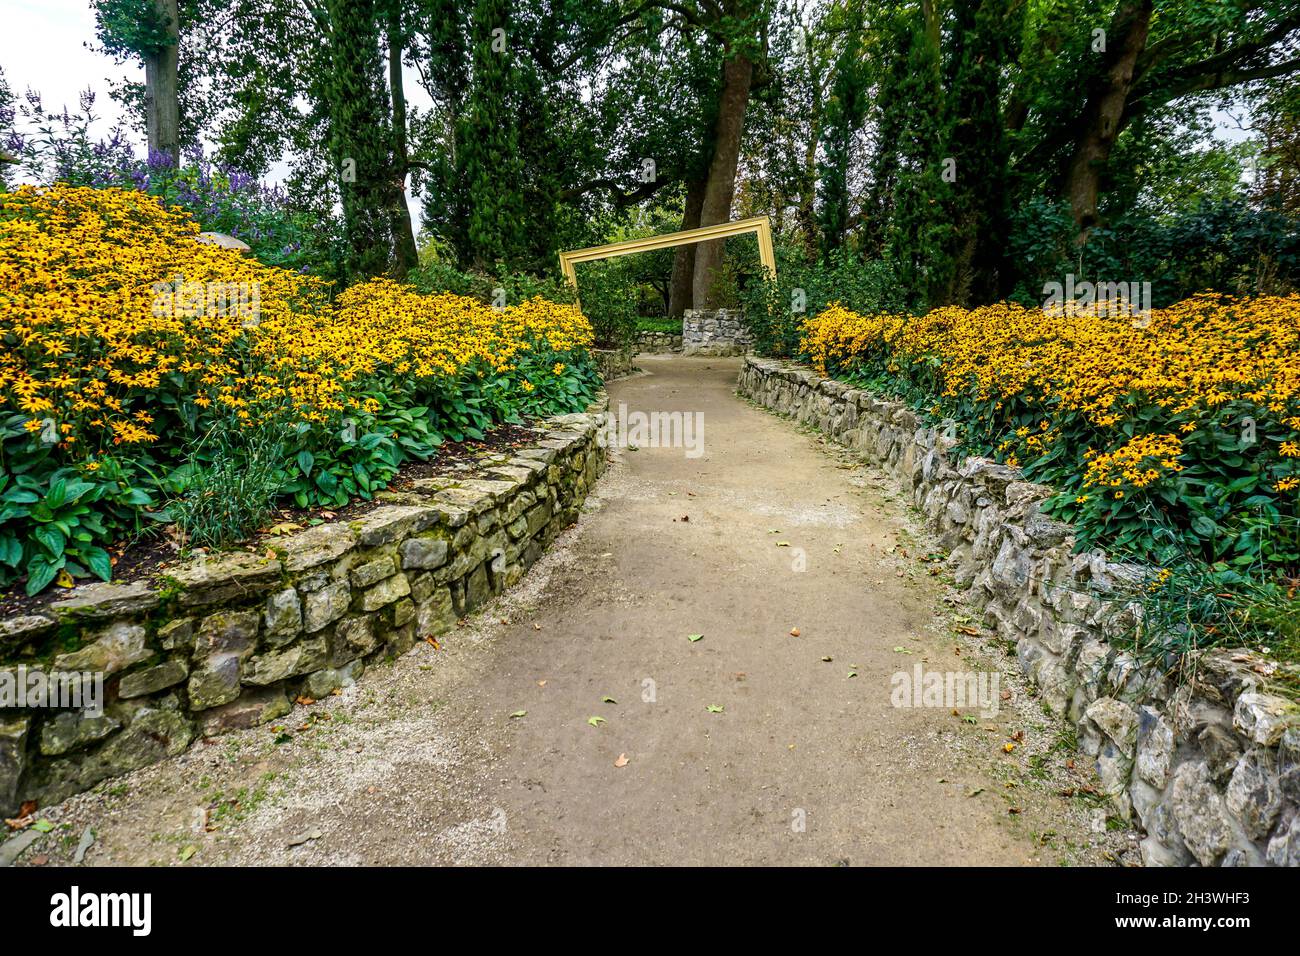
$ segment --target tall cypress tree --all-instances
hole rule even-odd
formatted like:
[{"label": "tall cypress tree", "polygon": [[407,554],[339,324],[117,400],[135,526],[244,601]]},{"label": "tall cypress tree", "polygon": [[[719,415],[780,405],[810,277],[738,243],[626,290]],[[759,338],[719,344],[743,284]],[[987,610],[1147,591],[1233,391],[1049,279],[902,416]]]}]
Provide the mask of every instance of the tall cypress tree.
[{"label": "tall cypress tree", "polygon": [[951,263],[947,256],[949,225],[936,215],[943,192],[943,163],[946,140],[941,73],[939,16],[932,0],[923,0],[919,7],[900,11],[896,28],[905,57],[900,68],[891,72],[897,86],[887,98],[891,109],[899,113],[889,121],[897,130],[897,164],[893,214],[885,231],[885,253],[894,262],[908,294],[929,305],[936,289],[945,289],[950,282]]},{"label": "tall cypress tree", "polygon": [[524,178],[519,149],[516,90],[518,85],[508,30],[510,19],[510,0],[476,0],[471,28],[473,78],[458,140],[464,155],[463,173],[469,194],[467,232],[473,265],[486,269],[499,261],[514,264],[522,254],[523,197],[519,185]]},{"label": "tall cypress tree", "polygon": [[946,218],[952,225],[946,254],[953,267],[946,287],[933,290],[938,302],[965,305],[989,303],[1000,295],[1008,230],[1008,153],[1001,110],[1001,64],[1014,58],[1021,25],[1008,19],[1023,14],[1023,5],[1009,0],[987,0],[955,5],[948,99],[948,155],[954,163],[955,181],[943,184],[947,191]]},{"label": "tall cypress tree", "polygon": [[338,171],[348,250],[346,268],[350,279],[386,273],[391,262],[390,193],[392,186],[392,160],[382,62],[379,52],[379,31],[374,0],[325,0],[330,22],[330,69],[325,87],[330,119],[330,151]]},{"label": "tall cypress tree", "polygon": [[857,134],[864,120],[868,103],[867,79],[861,47],[862,38],[860,12],[855,7],[850,13],[852,20],[846,27],[848,35],[843,48],[833,66],[834,73],[824,115],[823,155],[818,164],[818,221],[822,256],[826,257],[843,245],[849,225],[850,201],[849,166]]}]

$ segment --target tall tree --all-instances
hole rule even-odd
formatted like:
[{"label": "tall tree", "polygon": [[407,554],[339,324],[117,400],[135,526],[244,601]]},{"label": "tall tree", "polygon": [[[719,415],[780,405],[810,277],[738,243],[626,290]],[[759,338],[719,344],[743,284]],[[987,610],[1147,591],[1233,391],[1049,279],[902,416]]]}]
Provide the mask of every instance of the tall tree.
[{"label": "tall tree", "polygon": [[181,33],[181,13],[177,0],[94,0],[98,37],[105,50],[119,59],[136,58],[142,63],[145,73],[143,108],[148,147],[151,153],[167,156],[173,165],[178,164],[181,144],[181,121],[179,60]]},{"label": "tall tree", "polygon": [[968,305],[989,302],[1008,291],[1009,274],[1004,261],[1009,229],[1008,161],[1009,153],[1001,111],[1003,64],[1014,59],[1021,30],[1024,5],[1016,0],[984,0],[955,5],[947,88],[947,148],[944,162],[950,164],[941,179],[948,183],[947,216],[951,225],[947,257],[951,263],[948,287],[932,291],[932,302]]},{"label": "tall tree", "polygon": [[473,78],[458,139],[464,158],[464,176],[469,193],[468,236],[476,267],[490,267],[499,262],[514,263],[522,251],[520,232],[524,218],[523,198],[520,187],[524,176],[519,154],[519,129],[515,104],[518,77],[509,33],[511,0],[477,0],[473,8],[471,60],[473,65]]},{"label": "tall tree", "polygon": [[1099,199],[1117,140],[1136,120],[1192,97],[1205,97],[1300,73],[1300,0],[1241,0],[1231,3],[1188,3],[1183,0],[1119,0],[1113,4],[1059,3],[1030,7],[1024,47],[1006,115],[1007,125],[1019,146],[1013,163],[1020,178],[1042,182],[1068,202],[1081,242],[1100,220]]},{"label": "tall tree", "polygon": [[404,0],[380,0],[387,44],[387,59],[389,83],[392,173],[396,188],[390,185],[388,194],[393,246],[392,273],[396,279],[404,279],[408,271],[418,265],[418,254],[413,225],[406,197],[406,181],[413,165],[408,140],[408,115],[403,72],[404,54],[410,38],[405,19]]},{"label": "tall tree", "polygon": [[[756,64],[761,63],[765,50],[766,17],[771,14],[761,0],[721,0],[713,20],[701,20],[718,36],[724,51],[723,75],[714,125],[712,149],[700,212],[700,227],[728,222],[734,197],[737,170],[746,112],[756,77]],[[723,259],[723,240],[712,240],[697,245],[693,271],[693,301],[697,308],[714,305],[716,273]]]},{"label": "tall tree", "polygon": [[374,0],[324,0],[324,11],[328,18],[329,75],[324,85],[329,109],[331,157],[337,172],[349,251],[347,259],[348,274],[354,278],[388,273],[392,259],[392,208],[401,184],[394,181],[386,105],[383,92],[377,13]]},{"label": "tall tree", "polygon": [[850,167],[869,105],[869,78],[863,53],[864,28],[860,7],[845,7],[834,26],[843,35],[842,46],[832,66],[830,94],[824,108],[824,130],[822,134],[822,158],[817,164],[818,217],[821,253],[825,258],[844,245],[850,225],[852,198]]}]

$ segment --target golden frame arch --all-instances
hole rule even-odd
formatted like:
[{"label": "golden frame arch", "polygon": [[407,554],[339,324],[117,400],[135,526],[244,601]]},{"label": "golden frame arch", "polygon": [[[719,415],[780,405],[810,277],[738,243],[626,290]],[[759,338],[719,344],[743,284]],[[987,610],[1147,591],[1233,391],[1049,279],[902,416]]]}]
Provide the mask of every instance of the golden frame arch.
[{"label": "golden frame arch", "polygon": [[696,243],[750,233],[756,233],[761,264],[772,276],[776,276],[776,267],[769,216],[760,216],[656,236],[561,252],[559,256],[561,269],[566,279],[576,295],[578,288],[575,264],[616,257],[668,247]]}]

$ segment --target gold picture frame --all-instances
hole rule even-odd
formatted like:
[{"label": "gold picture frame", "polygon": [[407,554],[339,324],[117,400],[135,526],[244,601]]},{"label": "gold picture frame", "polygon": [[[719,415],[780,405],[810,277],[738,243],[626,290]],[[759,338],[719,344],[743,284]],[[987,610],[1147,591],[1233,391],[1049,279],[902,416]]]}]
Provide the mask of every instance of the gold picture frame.
[{"label": "gold picture frame", "polygon": [[777,274],[769,216],[760,216],[661,235],[566,251],[559,253],[561,270],[576,296],[578,287],[575,264],[594,261],[685,244],[689,244],[751,233],[756,233],[762,266],[773,278]]}]

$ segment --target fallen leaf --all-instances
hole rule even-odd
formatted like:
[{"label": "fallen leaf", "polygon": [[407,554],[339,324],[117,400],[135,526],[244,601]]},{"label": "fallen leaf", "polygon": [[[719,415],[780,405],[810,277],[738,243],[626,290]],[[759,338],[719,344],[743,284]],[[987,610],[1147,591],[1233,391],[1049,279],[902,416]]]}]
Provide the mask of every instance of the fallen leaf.
[{"label": "fallen leaf", "polygon": [[697,642],[703,639],[704,634],[691,634],[687,636],[687,640],[693,643]]},{"label": "fallen leaf", "polygon": [[625,753],[621,753],[614,762],[614,766],[617,768],[625,767],[630,761]]},{"label": "fallen leaf", "polygon": [[508,716],[512,719],[517,719],[525,717],[527,714],[527,710],[519,710],[512,713]]},{"label": "fallen leaf", "polygon": [[1016,748],[1016,744],[1012,743],[1006,743],[1003,747],[1003,751],[1009,754],[1013,752]]},{"label": "fallen leaf", "polygon": [[188,844],[180,850],[178,856],[182,863],[190,859],[197,853],[198,849],[194,844]]},{"label": "fallen leaf", "polygon": [[50,833],[54,828],[54,824],[46,819],[41,819],[32,824],[32,829],[42,833]]},{"label": "fallen leaf", "polygon": [[724,711],[724,707],[721,705],[707,705],[706,709],[710,713],[721,713]]},{"label": "fallen leaf", "polygon": [[850,670],[847,675],[845,679],[857,678],[858,674],[856,670]]},{"label": "fallen leaf", "polygon": [[593,716],[587,719],[588,724],[594,727],[599,727],[600,724],[606,722],[605,718],[598,716]]},{"label": "fallen leaf", "polygon": [[793,627],[789,632],[791,636],[796,637],[800,636],[800,631],[798,627]]},{"label": "fallen leaf", "polygon": [[539,687],[545,687],[549,681],[543,679],[536,682]]},{"label": "fallen leaf", "polygon": [[833,661],[833,658],[828,655],[827,656],[823,656],[819,659],[823,662],[827,662],[828,663]]},{"label": "fallen leaf", "polygon": [[302,845],[308,842],[320,839],[324,835],[318,828],[314,830],[298,834],[293,837],[288,841],[287,846],[291,848]]},{"label": "fallen leaf", "polygon": [[83,862],[86,854],[95,841],[94,834],[91,827],[87,826],[83,832],[75,852],[73,859],[74,863],[79,864]]},{"label": "fallen leaf", "polygon": [[618,703],[617,700],[610,696],[605,696],[601,699],[603,703],[616,704]]}]

